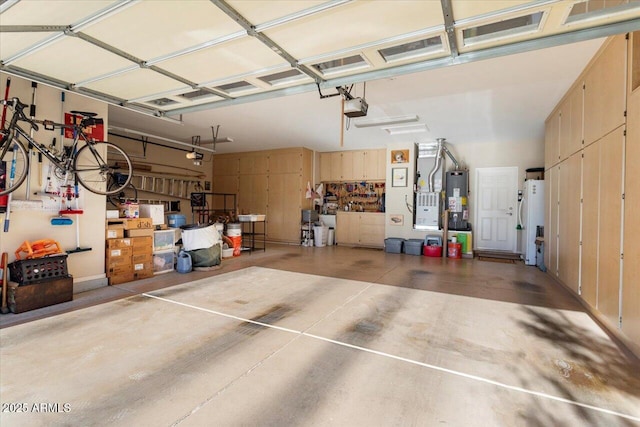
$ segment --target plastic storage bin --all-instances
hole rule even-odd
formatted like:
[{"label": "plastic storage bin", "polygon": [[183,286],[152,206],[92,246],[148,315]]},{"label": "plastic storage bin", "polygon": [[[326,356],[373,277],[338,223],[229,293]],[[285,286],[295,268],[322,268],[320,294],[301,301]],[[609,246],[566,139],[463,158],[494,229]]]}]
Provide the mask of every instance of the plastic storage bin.
[{"label": "plastic storage bin", "polygon": [[174,214],[169,214],[171,215],[167,215],[167,222],[169,227],[174,228],[179,228],[184,225],[186,225],[186,218],[184,215]]},{"label": "plastic storage bin", "polygon": [[442,257],[442,246],[430,245],[425,245],[423,248],[423,252],[424,256],[433,257]]},{"label": "plastic storage bin", "polygon": [[394,253],[398,254],[402,253],[403,248],[404,240],[403,238],[386,238],[384,248],[385,248],[385,252],[390,253]]},{"label": "plastic storage bin", "polygon": [[153,251],[156,252],[156,251],[173,250],[175,243],[175,234],[174,230],[159,230],[154,232]]},{"label": "plastic storage bin", "polygon": [[172,249],[171,251],[158,252],[153,254],[153,268],[154,274],[159,274],[169,272],[174,270],[175,254]]},{"label": "plastic storage bin", "polygon": [[421,239],[409,239],[404,241],[404,253],[410,255],[422,255],[423,240]]}]

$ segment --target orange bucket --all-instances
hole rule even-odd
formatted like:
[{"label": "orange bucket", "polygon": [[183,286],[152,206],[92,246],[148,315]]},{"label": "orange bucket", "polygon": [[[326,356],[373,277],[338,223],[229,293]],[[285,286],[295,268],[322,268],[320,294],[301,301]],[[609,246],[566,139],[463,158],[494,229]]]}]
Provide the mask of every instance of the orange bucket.
[{"label": "orange bucket", "polygon": [[448,256],[449,258],[460,259],[462,256],[462,244],[460,243],[448,243]]},{"label": "orange bucket", "polygon": [[241,252],[242,237],[240,236],[226,236],[231,240],[233,247],[233,256],[240,256]]}]

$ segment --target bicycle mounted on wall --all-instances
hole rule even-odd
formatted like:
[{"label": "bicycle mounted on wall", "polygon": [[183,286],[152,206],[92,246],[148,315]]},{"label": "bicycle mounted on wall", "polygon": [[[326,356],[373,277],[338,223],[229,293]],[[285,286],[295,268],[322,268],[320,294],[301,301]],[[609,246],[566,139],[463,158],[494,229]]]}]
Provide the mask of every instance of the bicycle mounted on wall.
[{"label": "bicycle mounted on wall", "polygon": [[[35,149],[50,161],[53,166],[56,177],[63,181],[63,186],[69,185],[74,179],[86,189],[98,195],[111,195],[119,193],[128,186],[131,180],[133,168],[130,158],[120,147],[105,141],[97,141],[86,133],[85,129],[102,122],[95,113],[72,111],[73,124],[56,123],[50,120],[42,120],[28,119],[23,110],[29,105],[22,103],[17,97],[10,100],[1,100],[2,104],[13,108],[14,114],[7,129],[1,129],[0,150],[0,162],[5,162],[10,168],[9,176],[5,178],[4,188],[0,188],[0,195],[12,193],[24,182],[29,173],[29,164],[30,160],[26,146]],[[73,143],[68,147],[63,147],[59,150],[52,146],[47,147],[31,138],[27,132],[19,126],[17,122],[25,122],[36,132],[41,124],[46,130],[67,129],[73,131]],[[125,160],[113,166],[108,165],[107,159],[109,152]],[[84,141],[85,145],[80,146],[80,141]]]}]

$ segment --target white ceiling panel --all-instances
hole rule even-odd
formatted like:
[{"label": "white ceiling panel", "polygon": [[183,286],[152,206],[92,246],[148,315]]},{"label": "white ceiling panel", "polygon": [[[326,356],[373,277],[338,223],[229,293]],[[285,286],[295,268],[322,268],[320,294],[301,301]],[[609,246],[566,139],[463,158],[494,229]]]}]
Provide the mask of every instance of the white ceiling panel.
[{"label": "white ceiling panel", "polygon": [[266,30],[265,34],[282,46],[291,54],[299,58],[303,58],[330,53],[335,51],[384,39],[444,24],[440,1],[362,1],[352,3],[276,27]]},{"label": "white ceiling panel", "polygon": [[[522,0],[495,0],[489,1],[467,0],[455,0],[451,2],[452,4],[452,9],[455,20],[458,21],[488,14],[496,14],[496,12],[507,10],[515,8],[519,8],[524,5],[534,5],[542,2],[538,1]],[[545,1],[545,3],[549,3],[549,1]],[[553,1],[557,2],[558,0]]]},{"label": "white ceiling panel", "polygon": [[[218,38],[238,31],[243,29],[208,0],[153,0],[136,3],[122,12],[101,21],[83,30],[87,34],[103,41],[108,44],[144,60],[149,60]],[[113,31],[114,28],[127,29],[124,31]]]},{"label": "white ceiling panel", "polygon": [[257,25],[272,21],[276,19],[291,15],[317,6],[332,2],[322,1],[313,1],[309,0],[305,1],[294,0],[284,1],[244,0],[232,0],[227,2],[251,23]]},{"label": "white ceiling panel", "polygon": [[285,61],[270,49],[254,38],[246,37],[168,60],[157,63],[158,66],[168,71],[181,75],[194,82],[201,83],[224,79],[230,76],[236,76],[261,70],[281,64]]},{"label": "white ceiling panel", "polygon": [[87,84],[86,87],[99,92],[108,93],[116,97],[124,99],[133,99],[151,96],[177,90],[186,86],[175,80],[147,69],[138,69],[133,71],[116,75],[112,77],[100,80]]},{"label": "white ceiling panel", "polygon": [[[70,25],[78,22],[88,16],[95,14],[108,7],[119,2],[111,0],[100,1],[94,0],[85,0],[81,1],[73,0],[56,0],[54,1],[21,1],[12,6],[0,16],[0,25]],[[46,2],[49,4],[44,7]]]},{"label": "white ceiling panel", "polygon": [[0,60],[4,60],[24,50],[45,40],[56,33],[41,32],[35,33],[23,33],[17,32],[15,33],[0,33]]},{"label": "white ceiling panel", "polygon": [[[49,76],[56,79],[77,84],[89,79],[131,66],[132,62],[101,49],[96,50],[93,46],[79,39],[71,37],[64,37],[53,43],[45,49],[41,49],[17,59],[13,64],[18,67],[32,70],[37,73]],[[86,58],[91,58],[90,62]]]}]

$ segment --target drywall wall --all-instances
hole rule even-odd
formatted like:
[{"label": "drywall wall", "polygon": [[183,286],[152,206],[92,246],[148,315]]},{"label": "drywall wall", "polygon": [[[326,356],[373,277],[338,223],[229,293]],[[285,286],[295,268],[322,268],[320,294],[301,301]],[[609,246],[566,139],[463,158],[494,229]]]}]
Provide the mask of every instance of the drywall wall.
[{"label": "drywall wall", "polygon": [[[179,211],[170,211],[174,214],[180,213],[186,216],[188,222],[192,222],[192,211],[190,203],[190,193],[197,191],[211,191],[213,165],[212,160],[212,153],[202,152],[203,157],[199,165],[194,164],[194,160],[186,158],[186,154],[190,151],[189,147],[185,147],[151,138],[145,138],[150,142],[144,147],[142,137],[134,133],[127,134],[118,130],[112,130],[109,134],[109,140],[124,149],[130,155],[134,168],[134,177],[131,183],[137,187],[139,203],[161,203],[165,201],[181,202]],[[108,210],[116,207],[108,205]],[[166,208],[165,213],[170,212]],[[131,194],[127,192],[126,197]]]},{"label": "drywall wall", "polygon": [[[57,215],[60,208],[66,208],[67,202],[59,197],[43,196],[33,194],[44,190],[49,169],[46,159],[40,165],[37,154],[31,157],[31,180],[30,203],[16,202],[11,212],[9,232],[0,232],[0,251],[8,252],[10,262],[15,259],[14,252],[26,241],[34,241],[44,239],[52,239],[58,242],[63,250],[75,249],[78,245],[83,248],[91,248],[91,251],[69,254],[67,261],[69,271],[74,277],[74,292],[107,285],[104,269],[105,247],[104,241],[105,205],[105,196],[97,195],[80,188],[78,205],[85,213],[69,217],[75,222],[71,225],[53,226],[50,222],[51,218]],[[106,104],[71,93],[66,92],[64,106],[61,100],[61,91],[44,85],[39,84],[36,91],[36,119],[49,119],[59,122],[63,120],[63,112],[74,110],[94,112],[104,119],[105,130],[108,125]],[[17,77],[11,77],[10,97],[19,97],[23,103],[31,104],[32,94],[31,82]],[[41,126],[39,131],[34,133],[34,138],[48,146],[56,136],[58,145],[61,139],[59,130],[54,132],[45,130]],[[27,200],[25,183],[13,195],[14,200]],[[6,84],[7,75],[0,72],[0,85],[3,95]],[[13,111],[7,110],[7,119],[11,117]],[[65,144],[70,144],[71,140],[65,138]],[[75,199],[70,204],[75,208]],[[4,221],[4,213],[0,218]],[[18,205],[24,208],[17,209]]]},{"label": "drywall wall", "polygon": [[[493,142],[469,144],[461,143],[448,144],[447,146],[459,163],[470,170],[470,195],[469,199],[470,217],[470,222],[473,226],[475,218],[475,202],[476,186],[475,177],[477,168],[513,166],[518,167],[520,187],[525,178],[525,169],[544,166],[544,140],[533,140],[526,143],[505,143]],[[386,237],[414,238],[423,239],[428,232],[424,230],[413,230],[413,183],[415,179],[415,143],[394,143],[387,146],[388,153],[394,150],[410,150],[409,164],[391,164],[389,158],[387,162],[386,193],[386,220],[385,233]],[[391,183],[391,175],[393,167],[408,167],[408,187],[393,187]],[[393,225],[390,220],[390,215],[404,215],[403,225]],[[452,163],[448,158],[446,164],[448,170],[452,167]]]}]

